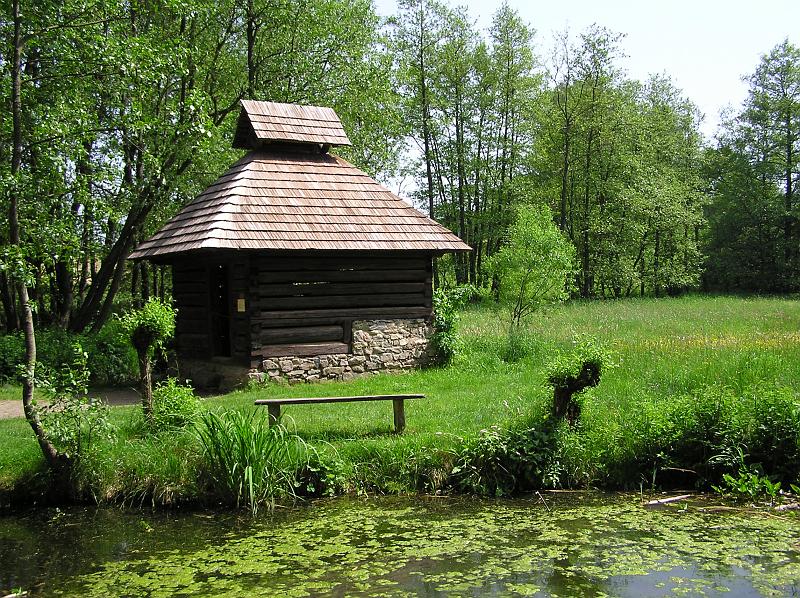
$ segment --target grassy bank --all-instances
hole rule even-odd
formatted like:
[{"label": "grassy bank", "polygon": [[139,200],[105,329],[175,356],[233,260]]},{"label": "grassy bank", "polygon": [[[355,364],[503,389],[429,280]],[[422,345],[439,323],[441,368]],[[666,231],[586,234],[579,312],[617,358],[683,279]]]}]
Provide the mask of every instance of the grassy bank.
[{"label": "grassy bank", "polygon": [[[373,491],[384,492],[469,490],[492,493],[523,489],[525,475],[535,484],[564,487],[636,488],[655,485],[702,485],[717,483],[723,473],[737,473],[742,461],[788,483],[796,482],[800,464],[800,358],[800,301],[775,298],[690,297],[672,299],[569,303],[531,322],[517,344],[518,361],[507,361],[506,322],[490,307],[468,308],[461,316],[462,351],[450,367],[341,382],[294,386],[269,385],[206,400],[206,406],[216,411],[251,410],[254,398],[425,392],[427,399],[407,403],[407,433],[398,437],[391,433],[391,408],[382,402],[285,407],[286,422],[310,448],[314,459],[299,491]],[[191,431],[145,434],[136,407],[118,407],[111,410],[114,438],[98,444],[77,475],[82,494],[98,499],[170,503],[207,497],[198,442]],[[611,350],[615,366],[604,373],[601,384],[584,395],[581,423],[574,429],[543,430],[551,393],[546,383],[545,366],[558,352],[570,351],[574,334],[592,334]],[[35,486],[41,462],[24,420],[0,420],[0,491],[7,494],[15,488]]]}]

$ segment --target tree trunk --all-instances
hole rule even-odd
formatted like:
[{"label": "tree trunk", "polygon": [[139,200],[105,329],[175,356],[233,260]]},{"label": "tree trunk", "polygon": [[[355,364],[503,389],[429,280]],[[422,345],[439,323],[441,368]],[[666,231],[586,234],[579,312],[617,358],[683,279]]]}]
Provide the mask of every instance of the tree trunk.
[{"label": "tree trunk", "polygon": [[137,347],[138,362],[140,373],[140,388],[143,413],[145,418],[148,423],[152,423],[153,419],[152,371],[151,361],[149,357],[147,349],[142,350]]},{"label": "tree trunk", "polygon": [[792,286],[794,276],[792,260],[792,253],[794,246],[792,239],[793,235],[792,224],[793,217],[792,213],[793,205],[793,141],[791,127],[791,112],[787,107],[785,122],[786,146],[785,189],[784,206],[785,211],[784,224],[784,255],[786,283],[785,284],[785,290],[789,290]]},{"label": "tree trunk", "polygon": [[[420,72],[420,96],[422,123],[424,157],[426,166],[428,209],[429,218],[434,219],[434,187],[432,167],[430,117],[427,88],[427,79],[425,67],[425,28],[424,7],[420,4],[419,27],[419,51],[418,56]],[[433,264],[433,282],[434,288],[439,288],[439,278],[437,261],[434,257]]]},{"label": "tree trunk", "polygon": [[[58,479],[64,479],[64,474],[69,468],[69,459],[57,450],[47,436],[41,422],[33,397],[36,360],[36,344],[33,315],[27,285],[23,279],[16,284],[22,311],[22,325],[25,341],[25,372],[22,383],[22,400],[25,417],[31,427],[47,463],[51,470],[58,475]],[[12,82],[12,152],[11,175],[14,180],[19,173],[22,163],[22,111],[21,88],[21,57],[23,46],[21,27],[21,16],[19,0],[12,0],[13,25]],[[19,197],[15,179],[10,194],[9,219],[9,239],[11,244],[19,247],[21,238],[18,216],[18,207]]]}]

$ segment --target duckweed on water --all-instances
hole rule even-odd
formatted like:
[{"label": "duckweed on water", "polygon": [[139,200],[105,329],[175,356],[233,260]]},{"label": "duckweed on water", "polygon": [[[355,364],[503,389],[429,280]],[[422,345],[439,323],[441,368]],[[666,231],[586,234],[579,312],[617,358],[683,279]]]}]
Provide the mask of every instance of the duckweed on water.
[{"label": "duckweed on water", "polygon": [[[319,596],[384,595],[388,596],[541,595],[567,596],[782,595],[800,590],[800,527],[796,518],[735,513],[713,514],[694,508],[644,509],[635,498],[581,497],[579,505],[572,498],[548,497],[550,512],[538,500],[482,501],[455,499],[343,499],[327,501],[242,525],[223,518],[212,535],[214,522],[205,522],[205,541],[175,538],[175,532],[190,533],[191,527],[172,521],[151,522],[152,528],[127,524],[128,535],[149,536],[149,549],[98,559],[96,554],[83,564],[82,571],[48,575],[46,583],[33,588],[36,595],[133,596]],[[0,520],[0,538],[6,533]],[[174,539],[165,543],[163,534]]]}]

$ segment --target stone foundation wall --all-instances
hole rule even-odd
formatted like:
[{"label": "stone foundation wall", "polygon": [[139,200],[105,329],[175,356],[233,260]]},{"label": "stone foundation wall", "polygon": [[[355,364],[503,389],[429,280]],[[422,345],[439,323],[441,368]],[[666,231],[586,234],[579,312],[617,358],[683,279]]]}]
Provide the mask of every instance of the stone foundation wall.
[{"label": "stone foundation wall", "polygon": [[352,327],[352,353],[346,353],[306,357],[296,356],[267,358],[263,360],[260,370],[251,371],[250,377],[259,381],[284,379],[291,383],[325,380],[347,380],[357,376],[388,370],[404,370],[425,365],[430,361],[429,341],[433,329],[426,319],[406,319],[353,321]]}]

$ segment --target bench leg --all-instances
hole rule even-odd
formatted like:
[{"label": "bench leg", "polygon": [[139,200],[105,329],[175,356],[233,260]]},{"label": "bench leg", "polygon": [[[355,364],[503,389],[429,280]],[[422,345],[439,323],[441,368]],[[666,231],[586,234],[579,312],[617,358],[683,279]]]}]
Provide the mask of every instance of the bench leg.
[{"label": "bench leg", "polygon": [[403,432],[405,427],[404,399],[393,399],[393,407],[394,421],[395,431],[399,434]]},{"label": "bench leg", "polygon": [[269,425],[271,426],[276,423],[280,418],[280,404],[269,404],[268,407]]}]

